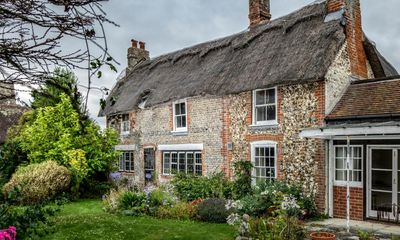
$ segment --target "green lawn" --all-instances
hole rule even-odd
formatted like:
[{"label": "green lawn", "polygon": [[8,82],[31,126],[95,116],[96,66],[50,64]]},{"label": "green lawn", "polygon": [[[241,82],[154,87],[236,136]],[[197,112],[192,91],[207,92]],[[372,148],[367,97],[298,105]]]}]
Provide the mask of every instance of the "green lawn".
[{"label": "green lawn", "polygon": [[55,232],[42,239],[55,240],[59,239],[74,240],[95,240],[150,239],[202,239],[213,240],[234,239],[234,230],[229,225],[223,224],[212,224],[188,221],[162,220],[149,217],[134,217],[115,215],[105,213],[101,208],[101,202],[94,200],[85,200],[68,204],[64,206],[62,212],[55,217]]}]

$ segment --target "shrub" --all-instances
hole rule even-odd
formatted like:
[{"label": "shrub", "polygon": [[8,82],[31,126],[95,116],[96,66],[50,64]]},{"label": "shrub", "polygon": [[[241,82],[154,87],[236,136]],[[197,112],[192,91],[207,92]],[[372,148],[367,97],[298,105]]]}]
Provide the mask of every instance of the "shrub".
[{"label": "shrub", "polygon": [[126,190],[124,189],[111,189],[110,192],[103,197],[103,210],[107,211],[105,212],[115,213],[119,211],[119,202],[122,194],[126,192]]},{"label": "shrub", "polygon": [[197,207],[197,214],[200,220],[208,222],[225,223],[228,216],[230,215],[231,211],[226,209],[225,206],[227,202],[225,199],[211,198],[213,199],[207,199],[200,203]]},{"label": "shrub", "polygon": [[3,190],[5,194],[8,194],[17,187],[21,187],[21,203],[29,204],[41,202],[55,197],[65,191],[69,189],[71,181],[71,175],[68,169],[62,166],[57,165],[57,163],[53,161],[47,161],[42,163],[29,165],[25,167],[20,167],[12,176],[11,180],[5,185]]},{"label": "shrub", "polygon": [[120,199],[119,202],[119,208],[123,214],[137,216],[146,213],[147,209],[146,200],[146,196],[144,193],[138,192],[127,191],[122,194]]},{"label": "shrub", "polygon": [[153,213],[160,207],[164,206],[168,208],[169,207],[173,206],[176,201],[174,196],[168,192],[160,188],[157,188],[149,193],[148,196],[148,200],[149,210],[152,214]]},{"label": "shrub", "polygon": [[27,155],[22,150],[19,143],[16,141],[10,141],[6,143],[0,148],[0,190],[3,185],[9,181],[12,175],[16,170],[19,165],[28,163]]},{"label": "shrub", "polygon": [[194,218],[195,214],[195,209],[192,205],[192,204],[185,202],[177,202],[177,203],[171,206],[162,206],[157,209],[156,213],[156,217],[163,219],[170,219],[185,220],[189,220]]},{"label": "shrub", "polygon": [[252,182],[251,173],[253,166],[251,162],[249,161],[243,160],[245,161],[238,161],[234,163],[235,173],[236,179],[233,185],[233,194],[235,198],[235,199],[239,199],[252,193],[252,185],[251,187]]},{"label": "shrub", "polygon": [[198,176],[191,174],[181,174],[177,174],[171,182],[177,195],[179,199],[186,201],[191,201],[202,198],[224,198],[222,197],[230,198],[231,190],[231,184],[225,177],[223,173],[218,173],[208,177],[204,176]]},{"label": "shrub", "polygon": [[51,225],[50,217],[54,216],[60,209],[59,207],[62,202],[56,202],[56,204],[48,205],[42,203],[29,206],[19,207],[13,205],[20,196],[20,193],[17,189],[10,192],[8,196],[4,200],[0,200],[0,229],[6,228],[10,226],[16,226],[18,233],[18,239],[39,239],[46,234],[52,230]]}]

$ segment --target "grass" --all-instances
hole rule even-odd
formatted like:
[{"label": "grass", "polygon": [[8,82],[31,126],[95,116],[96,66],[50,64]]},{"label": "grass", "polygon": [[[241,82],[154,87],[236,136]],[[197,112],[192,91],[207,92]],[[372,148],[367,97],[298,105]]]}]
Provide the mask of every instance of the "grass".
[{"label": "grass", "polygon": [[55,232],[42,239],[49,240],[57,240],[61,239],[70,240],[100,240],[105,239],[109,240],[136,239],[146,240],[171,239],[183,239],[187,240],[194,239],[220,240],[229,239],[234,239],[234,230],[229,225],[223,224],[213,224],[190,221],[162,220],[149,217],[133,217],[108,214],[101,209],[101,202],[96,200],[84,200],[77,202],[68,204],[64,206],[60,214],[54,218],[55,224],[54,228]]}]

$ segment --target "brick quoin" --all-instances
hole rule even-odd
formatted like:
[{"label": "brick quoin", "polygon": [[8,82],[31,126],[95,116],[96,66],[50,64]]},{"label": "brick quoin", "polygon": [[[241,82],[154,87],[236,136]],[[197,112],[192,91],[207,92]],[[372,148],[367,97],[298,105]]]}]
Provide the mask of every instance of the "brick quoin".
[{"label": "brick quoin", "polygon": [[[364,193],[363,188],[350,188],[350,216],[352,220],[358,220],[362,221],[364,213],[364,200],[363,196]],[[347,204],[346,196],[347,194],[347,188],[345,187],[334,186],[334,205],[333,207],[334,217],[341,218],[346,218]]]}]

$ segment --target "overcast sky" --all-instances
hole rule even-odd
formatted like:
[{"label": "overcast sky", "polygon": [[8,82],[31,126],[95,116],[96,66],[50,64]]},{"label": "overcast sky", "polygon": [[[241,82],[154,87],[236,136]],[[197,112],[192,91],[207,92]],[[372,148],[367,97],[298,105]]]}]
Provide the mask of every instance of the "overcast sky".
[{"label": "overcast sky", "polygon": [[[199,43],[233,34],[245,30],[248,26],[248,0],[110,0],[103,6],[109,18],[119,24],[119,28],[106,26],[109,47],[114,58],[122,64],[117,67],[120,73],[126,66],[127,62],[126,57],[127,49],[130,45],[130,39],[134,38],[147,43],[146,47],[150,52],[152,58],[160,55]],[[375,42],[381,53],[400,71],[400,18],[398,14],[400,7],[400,0],[386,0],[382,1],[370,0],[361,0],[362,7],[363,27],[368,37]],[[312,2],[311,0],[271,0],[271,13],[273,19],[287,14]],[[104,124],[104,119],[96,118],[99,108],[100,92],[93,91],[90,100],[89,109],[92,117],[97,120],[100,124]],[[99,87],[104,86],[110,88],[115,84],[118,75],[107,71],[101,80],[96,80],[95,85]],[[85,81],[86,72],[77,72],[78,78]]]}]

